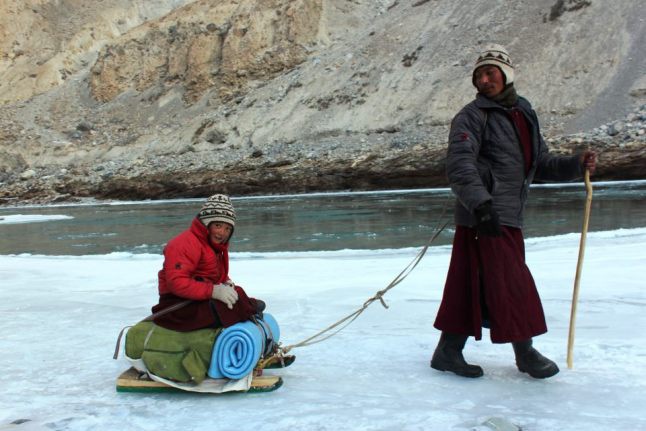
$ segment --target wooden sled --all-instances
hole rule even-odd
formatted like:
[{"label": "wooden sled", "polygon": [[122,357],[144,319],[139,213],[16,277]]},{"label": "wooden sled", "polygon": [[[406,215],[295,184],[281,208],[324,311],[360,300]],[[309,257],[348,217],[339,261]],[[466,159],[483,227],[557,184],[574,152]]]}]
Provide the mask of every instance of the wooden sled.
[{"label": "wooden sled", "polygon": [[[191,392],[150,379],[146,373],[142,373],[132,367],[125,371],[117,378],[116,387],[117,392],[138,392],[157,393],[180,392]],[[275,390],[282,386],[283,381],[280,376],[254,376],[251,383],[251,387],[245,391],[231,391],[234,392],[253,393],[270,392]]]}]

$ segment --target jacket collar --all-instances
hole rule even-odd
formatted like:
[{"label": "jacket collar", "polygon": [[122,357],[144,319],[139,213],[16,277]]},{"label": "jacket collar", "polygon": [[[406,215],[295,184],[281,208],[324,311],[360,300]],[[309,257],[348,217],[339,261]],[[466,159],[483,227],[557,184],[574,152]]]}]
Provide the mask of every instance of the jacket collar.
[{"label": "jacket collar", "polygon": [[[474,102],[475,106],[482,109],[497,109],[508,110],[505,107],[490,99],[483,95],[478,93]],[[532,109],[530,104],[526,99],[521,96],[518,96],[518,103],[514,106],[520,109],[527,113],[529,113]]]},{"label": "jacket collar", "polygon": [[192,222],[190,228],[191,232],[197,236],[201,241],[208,243],[208,230],[204,224],[200,221],[198,217],[195,217]]}]

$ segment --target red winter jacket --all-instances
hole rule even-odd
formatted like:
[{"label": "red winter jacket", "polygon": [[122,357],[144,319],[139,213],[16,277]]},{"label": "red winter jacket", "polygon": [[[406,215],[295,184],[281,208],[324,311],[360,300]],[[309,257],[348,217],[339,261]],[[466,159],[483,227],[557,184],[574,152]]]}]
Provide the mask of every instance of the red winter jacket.
[{"label": "red winter jacket", "polygon": [[248,319],[256,313],[257,303],[254,298],[249,298],[241,287],[235,286],[239,299],[230,311],[223,302],[211,298],[214,285],[222,283],[228,280],[229,261],[228,256],[228,244],[211,244],[208,238],[208,229],[195,217],[190,228],[168,242],[164,250],[164,264],[158,275],[159,303],[152,308],[153,314],[189,299],[193,300],[191,303],[154,319],[155,323],[165,328],[178,331],[189,331],[210,327],[228,326]]},{"label": "red winter jacket", "polygon": [[158,272],[159,294],[162,295],[170,293],[185,299],[203,300],[210,299],[214,284],[220,284],[227,280],[229,263],[228,254],[228,243],[213,245],[209,242],[207,229],[196,217],[191,224],[190,228],[169,241],[164,250],[164,261],[163,268]]}]

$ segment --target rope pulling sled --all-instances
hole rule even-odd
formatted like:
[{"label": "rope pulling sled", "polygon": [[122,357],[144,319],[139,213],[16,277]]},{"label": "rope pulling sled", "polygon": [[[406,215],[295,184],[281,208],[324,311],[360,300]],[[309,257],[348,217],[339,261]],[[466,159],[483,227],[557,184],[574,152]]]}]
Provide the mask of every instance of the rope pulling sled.
[{"label": "rope pulling sled", "polygon": [[[326,328],[311,336],[299,342],[289,345],[283,346],[278,342],[274,347],[274,352],[270,355],[260,360],[257,369],[263,369],[268,363],[275,362],[277,358],[283,366],[285,357],[292,349],[312,345],[327,340],[341,331],[355,320],[374,302],[378,300],[385,309],[389,308],[383,297],[386,293],[404,280],[413,270],[419,263],[424,256],[430,246],[445,228],[449,222],[445,222],[442,226],[438,228],[425,246],[420,250],[415,258],[383,289],[378,291],[359,308]],[[326,334],[335,329],[331,334]]]}]

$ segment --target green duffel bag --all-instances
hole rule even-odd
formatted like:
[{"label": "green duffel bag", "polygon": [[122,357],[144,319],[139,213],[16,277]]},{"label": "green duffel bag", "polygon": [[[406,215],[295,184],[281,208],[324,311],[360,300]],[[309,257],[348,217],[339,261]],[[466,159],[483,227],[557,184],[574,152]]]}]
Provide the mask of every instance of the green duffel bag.
[{"label": "green duffel bag", "polygon": [[205,378],[208,370],[215,341],[222,329],[204,329],[187,332],[172,331],[159,326],[150,321],[143,321],[130,328],[126,335],[125,350],[128,357],[134,359],[141,359],[152,374],[168,379],[180,382],[192,382],[201,383]]}]

